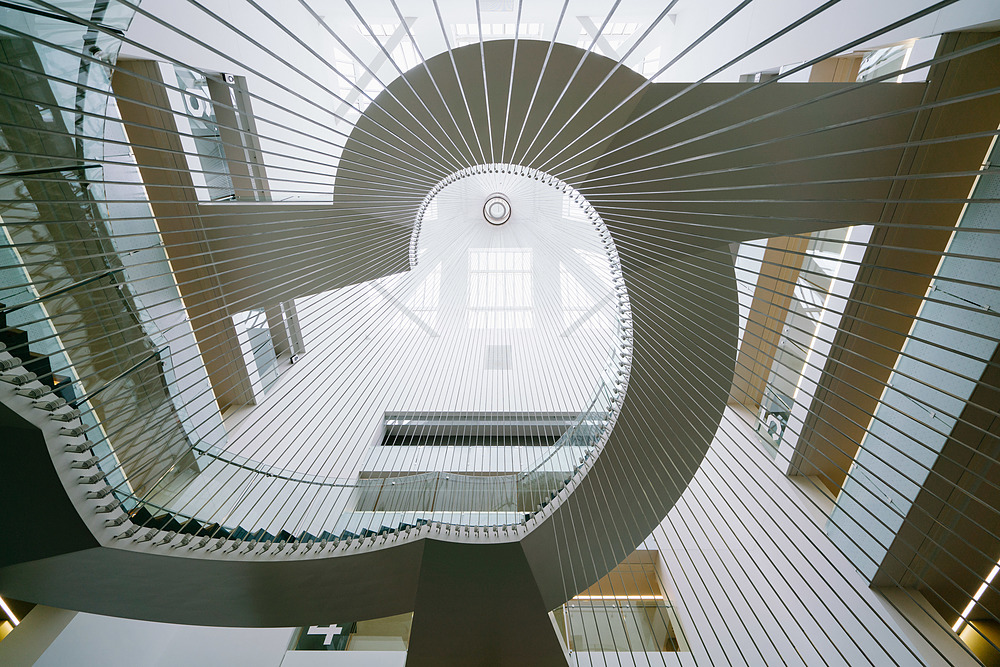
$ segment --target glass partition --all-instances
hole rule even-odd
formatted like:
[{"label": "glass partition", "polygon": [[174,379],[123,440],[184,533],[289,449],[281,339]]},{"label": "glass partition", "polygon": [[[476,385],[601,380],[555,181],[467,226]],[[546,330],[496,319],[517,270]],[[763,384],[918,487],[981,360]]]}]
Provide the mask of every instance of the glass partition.
[{"label": "glass partition", "polygon": [[635,600],[626,598],[617,599],[587,600],[576,598],[554,611],[554,618],[569,651],[592,652],[671,652],[688,650],[672,605],[661,599]]}]

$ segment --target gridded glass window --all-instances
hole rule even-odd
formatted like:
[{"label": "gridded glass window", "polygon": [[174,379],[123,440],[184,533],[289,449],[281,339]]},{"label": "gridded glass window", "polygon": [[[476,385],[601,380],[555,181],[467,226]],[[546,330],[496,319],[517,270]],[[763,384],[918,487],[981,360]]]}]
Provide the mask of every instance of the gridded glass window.
[{"label": "gridded glass window", "polygon": [[358,74],[355,60],[350,56],[346,50],[335,46],[331,48],[331,55],[330,60],[334,65],[337,74],[332,75],[336,78],[335,88],[338,95],[345,99],[349,97],[355,89]]},{"label": "gridded glass window", "polygon": [[655,49],[646,55],[641,64],[639,70],[642,75],[648,78],[651,77],[659,71],[661,58],[661,47],[656,47]]},{"label": "gridded glass window", "polygon": [[[501,24],[482,24],[482,40],[497,39],[513,39],[515,35],[519,38],[536,39],[541,37],[544,24],[538,23],[505,23]],[[480,42],[479,23],[454,24],[453,29],[456,46],[462,46]]]},{"label": "gridded glass window", "polygon": [[193,167],[200,171],[205,180],[209,198],[213,200],[229,199],[233,197],[234,191],[219,132],[206,78],[203,73],[180,67],[174,67],[179,87],[184,91],[183,98],[184,108],[179,110],[184,113],[194,141],[198,165]]},{"label": "gridded glass window", "polygon": [[[911,43],[878,49],[869,53],[862,61],[856,81],[867,81],[905,68],[912,47]],[[900,77],[895,80],[899,81]],[[892,81],[892,79],[885,80]]]},{"label": "gridded glass window", "polygon": [[[405,27],[400,24],[369,24],[371,31],[370,33],[362,23],[357,26],[360,33],[370,41],[381,45],[390,51],[393,61],[404,72],[416,66],[420,62],[413,44]],[[395,43],[398,39],[398,44],[393,45],[391,42]]]},{"label": "gridded glass window", "polygon": [[533,324],[532,265],[532,251],[528,249],[473,249],[469,250],[468,320],[470,328],[479,329],[531,328]]}]

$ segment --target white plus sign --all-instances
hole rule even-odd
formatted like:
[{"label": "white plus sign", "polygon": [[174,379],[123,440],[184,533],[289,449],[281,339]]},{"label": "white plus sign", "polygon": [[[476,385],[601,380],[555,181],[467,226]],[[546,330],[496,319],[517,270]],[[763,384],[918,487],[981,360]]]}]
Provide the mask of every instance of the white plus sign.
[{"label": "white plus sign", "polygon": [[334,636],[341,634],[342,628],[335,624],[328,626],[310,626],[306,634],[313,635],[324,635],[324,645],[330,645]]}]

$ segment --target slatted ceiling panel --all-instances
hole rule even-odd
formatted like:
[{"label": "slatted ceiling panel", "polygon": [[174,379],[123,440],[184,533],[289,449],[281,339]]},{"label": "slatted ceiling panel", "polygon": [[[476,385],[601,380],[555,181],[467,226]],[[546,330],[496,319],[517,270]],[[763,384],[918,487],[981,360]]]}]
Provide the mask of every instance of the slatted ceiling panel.
[{"label": "slatted ceiling panel", "polygon": [[[890,6],[878,20],[864,4],[835,0],[776,17],[753,2],[643,7],[609,3],[580,18],[567,3],[433,3],[420,10],[394,2],[240,6],[99,3],[84,8],[39,0],[37,9],[4,8],[4,34],[45,58],[70,58],[87,77],[7,62],[24,110],[43,107],[72,122],[29,132],[19,121],[0,126],[18,171],[4,209],[3,303],[43,299],[22,320],[35,355],[68,357],[67,374],[101,467],[127,511],[115,535],[129,555],[171,548],[177,573],[215,559],[326,561],[323,578],[350,571],[351,595],[248,613],[204,605],[197,620],[161,606],[149,613],[182,622],[276,623],[340,611],[347,623],[415,608],[411,664],[445,664],[443,624],[461,636],[462,651],[490,651],[514,635],[526,657],[556,656],[544,613],[577,596],[663,595],[677,639],[645,651],[646,617],[595,604],[563,616],[563,634],[577,643],[570,661],[669,664],[674,650],[694,664],[972,664],[967,645],[985,657],[996,610],[995,494],[996,232],[987,212],[996,208],[993,144],[1000,121],[996,33],[945,34],[936,54],[857,83],[858,51],[926,34],[959,7],[991,17],[974,2]],[[57,312],[51,277],[94,275],[124,264],[123,290],[76,287],[102,311],[124,313],[101,345],[77,334],[89,311]],[[210,157],[187,128],[194,119],[167,73],[186,68],[219,83],[222,71],[246,76],[236,96],[219,89],[191,98],[211,106],[223,127]],[[412,539],[453,542],[431,556],[382,550],[402,597],[390,600],[378,576],[341,558]],[[222,163],[239,179],[253,172],[271,191],[239,185],[256,200],[210,205],[198,193]],[[258,364],[260,347],[232,316],[264,308],[278,379]],[[542,446],[525,446],[510,417],[567,415]],[[80,159],[80,151],[102,171],[24,174],[37,161]],[[494,191],[511,198],[512,220],[493,229],[481,216],[482,203]],[[66,213],[79,193],[95,217],[74,236],[41,233],[80,221]],[[758,268],[734,273],[733,244],[767,244]],[[492,597],[456,601],[447,583],[491,586]],[[160,366],[113,379],[152,349],[165,350]],[[768,29],[747,40],[730,38],[752,12]],[[388,413],[399,417],[406,446],[386,446]],[[787,63],[761,60],[790,39],[801,40]],[[744,331],[738,334],[736,290],[751,296]],[[828,239],[821,233],[865,224],[871,234]],[[463,539],[505,548],[463,557]],[[397,61],[392,40],[403,40],[419,63]],[[112,67],[79,49],[97,39]],[[135,14],[123,37],[104,23]],[[895,83],[929,66],[929,83]],[[761,82],[733,84],[744,64]],[[85,130],[92,120],[112,127],[105,138]],[[670,51],[648,68],[645,55],[667,44]],[[869,583],[892,590],[883,600],[866,587]],[[251,109],[254,123],[229,131]],[[459,24],[473,40],[456,46]],[[33,100],[31,86],[56,94]],[[671,81],[679,67],[696,75]]]}]

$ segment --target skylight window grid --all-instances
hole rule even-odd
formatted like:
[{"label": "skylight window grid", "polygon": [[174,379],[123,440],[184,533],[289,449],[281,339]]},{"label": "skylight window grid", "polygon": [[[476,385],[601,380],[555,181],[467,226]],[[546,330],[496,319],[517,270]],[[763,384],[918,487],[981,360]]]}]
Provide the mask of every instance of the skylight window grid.
[{"label": "skylight window grid", "polygon": [[532,251],[528,249],[469,249],[468,316],[469,328],[482,329],[530,328],[532,324],[533,290],[532,269]]},{"label": "skylight window grid", "polygon": [[340,96],[346,98],[355,90],[355,85],[357,78],[356,61],[344,50],[337,47],[332,47],[331,60],[333,63],[337,74],[333,74],[336,80],[337,91]]},{"label": "skylight window grid", "polygon": [[[512,39],[516,37],[529,39],[542,37],[543,23],[483,23],[482,28],[482,36],[483,40],[496,39]],[[479,24],[474,23],[470,24],[454,24],[453,28],[456,46],[462,46],[480,42]]]},{"label": "skylight window grid", "polygon": [[[389,51],[393,61],[400,70],[404,72],[414,67],[420,63],[412,41],[402,24],[391,24],[377,23],[368,25],[369,31],[363,23],[356,26],[359,33],[377,47],[382,47]],[[384,80],[384,75],[378,71],[378,67],[369,64],[369,67]],[[388,78],[395,79],[395,71]],[[381,48],[377,54],[382,55]],[[383,86],[379,86],[380,91]]]}]

